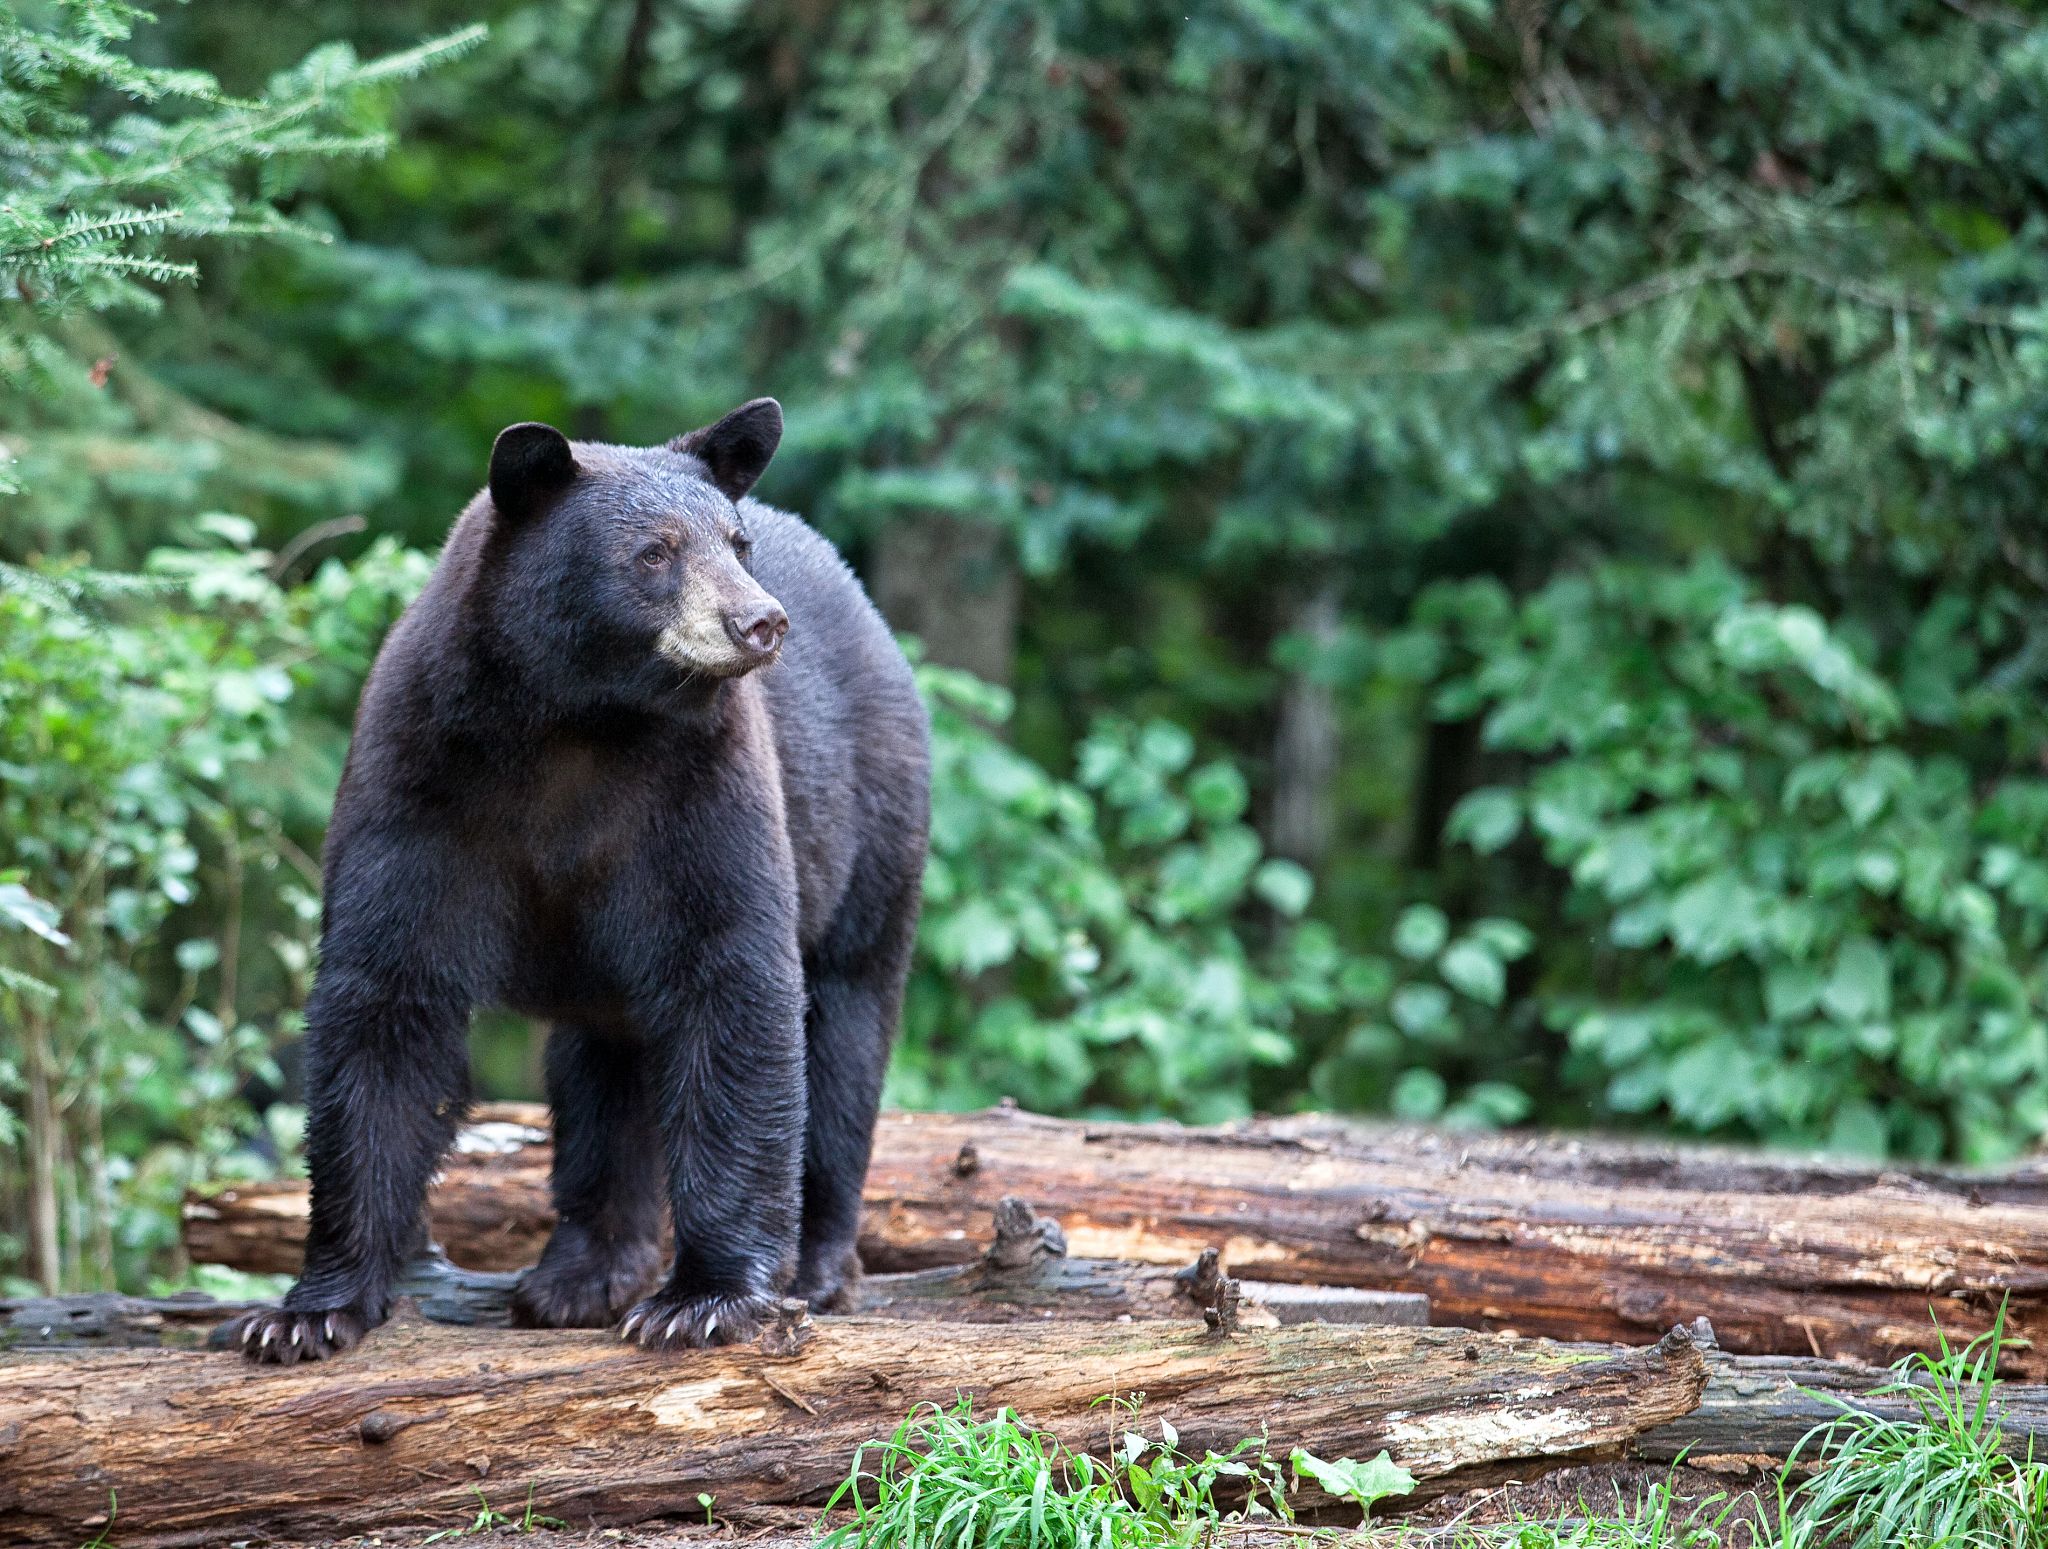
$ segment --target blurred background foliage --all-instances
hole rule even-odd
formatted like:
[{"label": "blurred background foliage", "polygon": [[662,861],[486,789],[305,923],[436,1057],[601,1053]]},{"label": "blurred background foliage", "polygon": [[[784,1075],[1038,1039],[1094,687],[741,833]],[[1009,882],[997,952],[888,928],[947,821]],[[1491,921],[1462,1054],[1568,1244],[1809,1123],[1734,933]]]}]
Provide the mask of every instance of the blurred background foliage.
[{"label": "blurred background foliage", "polygon": [[[647,443],[771,391],[791,420],[763,493],[832,535],[921,654],[938,766],[929,903],[892,1099],[1211,1119],[1306,1104],[1451,1122],[1599,1124],[1907,1158],[2005,1159],[2048,1135],[2048,519],[2048,21],[1994,0],[1386,0],[919,0],[198,0],[147,20],[113,0],[0,8],[0,1016],[0,1273],[82,1287],[179,1276],[171,1202],[192,1181],[291,1164],[294,1018],[312,965],[319,839],[361,674],[508,421],[544,417],[581,436]],[[503,1018],[479,1026],[479,1084],[494,1095],[535,1090],[535,1038]]]}]

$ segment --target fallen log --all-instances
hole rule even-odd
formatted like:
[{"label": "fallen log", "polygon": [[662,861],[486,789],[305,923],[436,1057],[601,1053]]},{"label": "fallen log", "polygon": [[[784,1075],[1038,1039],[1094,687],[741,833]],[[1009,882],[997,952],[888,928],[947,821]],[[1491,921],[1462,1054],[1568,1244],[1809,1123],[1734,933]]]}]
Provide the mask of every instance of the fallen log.
[{"label": "fallen log", "polygon": [[1448,1330],[1314,1326],[1235,1332],[1185,1324],[1028,1323],[993,1329],[872,1319],[793,1320],[769,1329],[758,1347],[655,1356],[600,1332],[481,1331],[408,1321],[382,1328],[342,1360],[290,1369],[256,1368],[227,1353],[154,1350],[12,1355],[0,1361],[0,1543],[74,1546],[99,1530],[116,1501],[115,1538],[126,1549],[160,1549],[266,1536],[336,1537],[399,1526],[445,1527],[475,1512],[478,1486],[503,1510],[533,1509],[579,1525],[630,1523],[703,1509],[821,1502],[844,1476],[859,1443],[888,1434],[913,1405],[970,1395],[983,1413],[1005,1404],[1076,1448],[1110,1446],[1126,1419],[1099,1406],[1103,1394],[1144,1395],[1143,1424],[1171,1421],[1187,1448],[1223,1450],[1264,1431],[1276,1456],[1299,1444],[1325,1457],[1368,1457],[1384,1446],[1422,1479],[1450,1479],[1609,1450],[1697,1405],[1706,1372],[1699,1344],[1685,1329],[1643,1349],[1587,1348]]},{"label": "fallen log", "polygon": [[[850,1314],[899,1320],[992,1324],[1051,1318],[1085,1321],[1203,1318],[1231,1286],[1239,1325],[1260,1329],[1311,1321],[1420,1327],[1429,1323],[1427,1298],[1410,1294],[1269,1284],[1247,1289],[1231,1278],[1213,1249],[1179,1271],[1138,1262],[1069,1259],[1058,1221],[1036,1216],[1023,1202],[1007,1197],[995,1213],[993,1244],[976,1263],[864,1278],[853,1287]],[[209,1345],[215,1330],[262,1304],[185,1292],[160,1299],[101,1293],[60,1297],[0,1298],[0,1349],[195,1348]],[[464,1270],[437,1252],[415,1258],[396,1288],[428,1322],[507,1328],[518,1272]]]},{"label": "fallen log", "polygon": [[[1851,1409],[1893,1420],[1914,1420],[1921,1412],[1905,1394],[1874,1395],[1900,1380],[1898,1373],[1856,1364],[1797,1357],[1732,1355],[1709,1350],[1707,1385],[1699,1408],[1640,1437],[1631,1449],[1634,1455],[1649,1461],[1676,1462],[1717,1470],[1776,1470],[1816,1428],[1843,1417]],[[2018,1456],[2048,1457],[2048,1385],[2000,1384],[1995,1406],[2004,1434],[2004,1449]],[[1810,1459],[1815,1451],[1810,1443],[1800,1455]]]},{"label": "fallen log", "polygon": [[[1683,1460],[1706,1469],[1773,1469],[1783,1462],[1816,1427],[1840,1417],[1850,1408],[1894,1419],[1912,1419],[1917,1411],[1905,1395],[1872,1396],[1899,1379],[1893,1370],[1805,1357],[1731,1355],[1712,1347],[1710,1331],[1694,1331],[1707,1350],[1707,1380],[1701,1403],[1691,1413],[1644,1433],[1629,1448],[1631,1456],[1658,1463]],[[104,1294],[0,1300],[0,1350],[206,1348],[214,1332],[256,1305],[186,1293],[156,1300]],[[416,1263],[403,1286],[417,1313],[431,1321],[504,1328],[516,1273],[464,1271],[440,1259]],[[1257,1326],[1312,1321],[1371,1322],[1393,1327],[1425,1324],[1427,1305],[1420,1297],[1352,1302],[1371,1293],[1322,1293],[1329,1288],[1272,1286],[1272,1292],[1301,1298],[1280,1303],[1284,1315]],[[981,1315],[941,1319],[938,1309],[962,1306],[964,1297],[949,1302],[935,1289],[978,1272],[970,1269],[943,1269],[869,1278],[862,1287],[861,1315],[989,1323],[1003,1320]],[[2005,1383],[1998,1389],[1998,1410],[2008,1451],[2048,1457],[2048,1386]],[[1080,1268],[1087,1286],[1109,1262],[1054,1260],[1031,1267],[1022,1286],[999,1293],[1037,1316],[1076,1317],[1072,1305],[1037,1306],[1047,1267]],[[1197,1311],[1188,1299],[1171,1310],[1186,1319]],[[1101,1306],[1085,1300],[1080,1317],[1101,1316]],[[1301,1313],[1330,1311],[1335,1318],[1310,1319]]]},{"label": "fallen log", "polygon": [[[902,1271],[970,1260],[987,1242],[989,1212],[1004,1193],[1056,1204],[1077,1255],[1178,1265],[1214,1245],[1240,1276],[1426,1294],[1435,1321],[1581,1340],[1640,1340],[1660,1327],[1706,1315],[1730,1351],[1888,1362],[1932,1343],[1931,1307],[1954,1339],[1984,1332],[2001,1298],[2010,1296],[2008,1377],[2048,1381],[2048,1167],[2038,1163],[1999,1176],[1885,1169],[1596,1140],[1467,1135],[1302,1119],[1202,1130],[1165,1125],[1077,1124],[1001,1109],[975,1114],[885,1114],[868,1183],[862,1254],[871,1271]],[[545,1110],[503,1104],[480,1114],[434,1190],[433,1230],[458,1262],[506,1269],[531,1261],[549,1228]],[[193,1259],[269,1271],[295,1268],[305,1226],[303,1184],[245,1186],[187,1203],[186,1240]]]}]

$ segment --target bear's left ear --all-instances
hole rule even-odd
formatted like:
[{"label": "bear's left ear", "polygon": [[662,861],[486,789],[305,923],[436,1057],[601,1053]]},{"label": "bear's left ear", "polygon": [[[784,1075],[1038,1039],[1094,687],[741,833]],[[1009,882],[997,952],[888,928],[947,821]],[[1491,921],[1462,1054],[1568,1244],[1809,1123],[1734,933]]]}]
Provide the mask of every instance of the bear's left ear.
[{"label": "bear's left ear", "polygon": [[783,413],[777,400],[764,396],[738,407],[710,426],[694,430],[669,442],[670,450],[698,457],[707,466],[712,483],[735,502],[747,493],[762,474],[775,453],[783,432]]},{"label": "bear's left ear", "polygon": [[568,439],[558,430],[543,423],[528,422],[507,427],[494,441],[489,467],[488,486],[496,512],[509,522],[522,521],[539,509],[545,501],[570,483],[578,470]]}]

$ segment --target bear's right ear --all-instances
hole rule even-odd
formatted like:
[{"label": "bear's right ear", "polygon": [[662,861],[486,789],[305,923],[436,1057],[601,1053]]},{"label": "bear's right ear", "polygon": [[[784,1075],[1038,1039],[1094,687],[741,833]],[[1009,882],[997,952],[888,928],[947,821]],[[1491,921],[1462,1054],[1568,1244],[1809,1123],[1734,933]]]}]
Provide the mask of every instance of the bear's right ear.
[{"label": "bear's right ear", "polygon": [[545,424],[529,422],[513,425],[500,432],[493,445],[487,483],[496,512],[507,521],[523,521],[537,511],[547,500],[569,484],[578,470],[569,442],[561,432]]}]

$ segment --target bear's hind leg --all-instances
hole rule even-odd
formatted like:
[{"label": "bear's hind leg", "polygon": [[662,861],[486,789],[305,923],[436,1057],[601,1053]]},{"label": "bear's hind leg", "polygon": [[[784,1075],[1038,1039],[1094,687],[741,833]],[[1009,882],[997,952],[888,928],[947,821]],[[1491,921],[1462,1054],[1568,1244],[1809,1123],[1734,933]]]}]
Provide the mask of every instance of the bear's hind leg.
[{"label": "bear's hind leg", "polygon": [[545,1077],[554,1120],[553,1195],[559,1221],[538,1263],[523,1276],[513,1296],[512,1321],[521,1327],[607,1327],[653,1285],[661,1269],[659,1236],[666,1196],[662,1174],[662,1146],[646,1096],[645,1050],[622,1032],[615,1035],[570,1024],[556,1024],[549,1037]]},{"label": "bear's hind leg", "polygon": [[861,1271],[856,1245],[862,1216],[862,1197],[886,1065],[900,1016],[920,897],[914,871],[892,889],[856,886],[807,968],[808,1010],[806,1032],[807,1111],[799,1262],[791,1292],[819,1312],[844,1311]]}]

